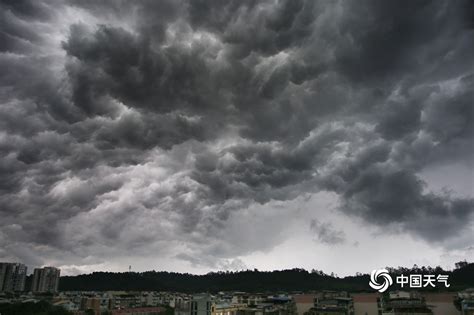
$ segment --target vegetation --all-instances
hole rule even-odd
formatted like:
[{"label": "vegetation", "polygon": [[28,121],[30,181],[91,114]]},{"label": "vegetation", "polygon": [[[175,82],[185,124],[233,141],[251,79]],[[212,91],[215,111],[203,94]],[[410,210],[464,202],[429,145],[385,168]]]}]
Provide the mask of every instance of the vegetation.
[{"label": "vegetation", "polygon": [[[236,272],[214,272],[203,275],[181,274],[181,273],[149,271],[140,273],[132,272],[119,273],[105,272],[96,272],[85,275],[60,277],[60,290],[153,290],[188,292],[211,292],[237,290],[250,292],[283,291],[335,290],[358,291],[373,291],[368,285],[370,275],[364,274],[340,278],[335,275],[328,275],[321,271],[313,270],[309,272],[303,269],[296,269],[276,271],[259,271],[255,269]],[[413,268],[387,268],[392,275],[416,273],[420,274],[447,274],[451,285],[448,290],[460,290],[474,286],[474,263],[467,263],[452,271],[446,271],[439,267],[434,268],[413,266]],[[446,290],[443,285],[436,288],[429,288],[426,290]]]}]

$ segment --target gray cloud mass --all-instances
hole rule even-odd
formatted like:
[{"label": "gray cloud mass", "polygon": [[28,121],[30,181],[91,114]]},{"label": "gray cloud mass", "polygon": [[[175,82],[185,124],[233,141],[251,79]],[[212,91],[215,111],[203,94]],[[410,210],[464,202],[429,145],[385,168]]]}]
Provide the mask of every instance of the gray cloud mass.
[{"label": "gray cloud mass", "polygon": [[331,244],[329,245],[344,243],[346,240],[345,232],[334,229],[332,223],[328,222],[321,222],[317,219],[313,219],[310,223],[310,230],[316,235],[316,240],[325,244]]},{"label": "gray cloud mass", "polygon": [[[426,167],[452,163],[468,163],[472,169],[474,130],[474,19],[472,1],[413,1],[405,4],[370,1],[80,1],[0,1],[0,216],[0,258],[22,260],[30,264],[40,264],[53,257],[56,264],[98,264],[106,259],[132,254],[148,256],[153,251],[195,264],[223,268],[245,268],[238,256],[270,249],[283,239],[284,223],[261,221],[262,239],[256,243],[229,227],[229,221],[251,207],[325,191],[336,193],[340,201],[339,212],[378,227],[387,227],[433,244],[443,244],[465,232],[474,224],[474,198],[451,191],[433,192],[419,175]],[[311,221],[310,228],[321,243],[338,244],[350,237],[323,219]]]}]

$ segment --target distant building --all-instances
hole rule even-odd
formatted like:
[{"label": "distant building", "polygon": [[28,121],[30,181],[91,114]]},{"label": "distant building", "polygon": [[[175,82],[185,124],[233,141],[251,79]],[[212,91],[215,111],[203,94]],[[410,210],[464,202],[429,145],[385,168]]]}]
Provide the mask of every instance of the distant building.
[{"label": "distant building", "polygon": [[352,294],[354,309],[354,315],[377,315],[381,314],[382,310],[381,299],[380,294],[376,293],[359,293],[355,294]]},{"label": "distant building", "polygon": [[318,301],[314,308],[309,311],[311,315],[327,315],[331,314],[338,315],[352,315],[354,314],[352,302],[352,298],[338,297],[333,297],[335,298],[330,298]]},{"label": "distant building", "polygon": [[458,293],[458,299],[460,310],[462,315],[474,315],[474,289],[468,289],[466,290]]},{"label": "distant building", "polygon": [[[225,298],[218,303],[212,302],[211,307],[211,315],[296,315],[296,307],[293,299],[285,295],[271,296],[265,296],[261,294],[249,295],[245,296],[238,292],[237,296],[245,297],[242,299],[238,299],[239,303],[232,302],[233,299],[229,299]],[[258,301],[258,303],[254,302]]]},{"label": "distant building", "polygon": [[241,313],[241,309],[247,305],[243,305],[245,304],[240,305],[234,304],[223,303],[221,304],[216,304],[211,307],[211,309],[212,315],[238,315]]},{"label": "distant building", "polygon": [[194,295],[192,298],[190,308],[190,315],[211,315],[212,310],[213,306],[213,300],[211,295],[207,294],[201,294],[199,295]]},{"label": "distant building", "polygon": [[162,303],[160,303],[160,296],[156,294],[153,292],[142,292],[140,299],[141,305],[144,306],[150,307],[155,306],[157,306]]},{"label": "distant building", "polygon": [[422,296],[426,303],[427,307],[431,309],[434,315],[461,315],[461,312],[456,308],[455,303],[456,299],[458,298],[457,294],[453,293],[423,293]]},{"label": "distant building", "polygon": [[474,299],[470,300],[464,300],[461,305],[462,309],[462,315],[474,315]]},{"label": "distant building", "polygon": [[67,311],[74,312],[78,311],[79,309],[78,305],[69,300],[60,300],[53,303],[54,306],[59,306],[67,310]]},{"label": "distant building", "polygon": [[188,297],[183,297],[180,299],[175,300],[174,307],[174,314],[177,315],[189,315],[190,313],[190,307],[191,303]]},{"label": "distant building", "polygon": [[90,297],[85,297],[81,299],[81,301],[80,310],[87,311],[91,311],[96,315],[100,315],[101,313],[101,300],[100,298]]},{"label": "distant building", "polygon": [[27,268],[24,264],[18,263],[12,263],[2,262],[0,265],[0,291],[5,292],[24,291],[25,287],[25,283]]},{"label": "distant building", "polygon": [[404,315],[408,314],[413,315],[432,315],[433,311],[427,306],[424,298],[415,292],[405,292],[402,291],[398,292],[390,292],[388,301],[383,301],[383,306],[384,310],[382,315]]},{"label": "distant building", "polygon": [[123,309],[111,310],[110,313],[112,315],[161,315],[165,313],[167,311],[162,307],[141,307],[139,308]]},{"label": "distant building", "polygon": [[137,294],[130,292],[114,292],[112,293],[111,294],[111,298],[109,301],[109,308],[112,309],[125,309],[136,308],[142,306],[141,297],[139,294]]},{"label": "distant building", "polygon": [[354,307],[352,298],[345,292],[325,291],[315,299],[314,307],[313,307],[305,314],[310,315],[354,315]]},{"label": "distant building", "polygon": [[36,268],[34,271],[31,292],[48,292],[53,293],[58,291],[58,287],[60,274],[60,269],[53,267],[46,267],[42,268]]},{"label": "distant building", "polygon": [[266,301],[268,297],[262,294],[251,294],[243,292],[235,292],[232,297],[232,301],[231,299],[232,304],[245,304],[249,306],[253,306],[257,305]]},{"label": "distant building", "polygon": [[296,311],[297,315],[303,315],[307,312],[314,306],[315,300],[317,296],[316,294],[296,294],[298,295],[293,295],[293,299],[295,303],[296,307]]}]

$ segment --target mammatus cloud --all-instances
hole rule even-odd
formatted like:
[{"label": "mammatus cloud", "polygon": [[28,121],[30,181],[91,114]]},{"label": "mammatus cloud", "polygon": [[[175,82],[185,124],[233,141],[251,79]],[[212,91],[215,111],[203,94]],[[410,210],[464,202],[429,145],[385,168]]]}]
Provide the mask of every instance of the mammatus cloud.
[{"label": "mammatus cloud", "polygon": [[[165,255],[197,264],[227,269],[246,265],[237,257],[271,248],[284,239],[285,221],[292,216],[292,209],[257,215],[259,227],[251,225],[239,233],[230,225],[241,216],[252,222],[250,210],[273,201],[283,201],[325,190],[339,195],[341,213],[359,218],[372,225],[390,228],[441,245],[466,232],[473,225],[473,196],[458,196],[455,191],[431,192],[419,175],[426,167],[452,163],[472,163],[473,155],[474,32],[472,2],[418,1],[402,6],[374,1],[351,2],[275,1],[158,1],[1,1],[0,92],[0,231],[1,257],[39,265],[52,256],[58,265],[100,265],[106,257]],[[321,243],[343,243],[345,236],[323,219],[312,221],[311,228]],[[255,236],[260,242],[252,242],[240,233]]]}]

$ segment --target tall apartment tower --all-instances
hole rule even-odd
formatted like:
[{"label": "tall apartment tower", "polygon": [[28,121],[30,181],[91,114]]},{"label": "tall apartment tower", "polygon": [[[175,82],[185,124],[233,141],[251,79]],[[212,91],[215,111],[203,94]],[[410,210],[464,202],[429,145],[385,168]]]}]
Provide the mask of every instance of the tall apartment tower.
[{"label": "tall apartment tower", "polygon": [[58,291],[58,287],[60,274],[60,269],[53,267],[45,267],[41,268],[35,268],[34,271],[31,292],[48,292],[53,293]]},{"label": "tall apartment tower", "polygon": [[24,264],[18,263],[14,263],[0,262],[0,292],[5,292],[24,291],[27,268]]}]

